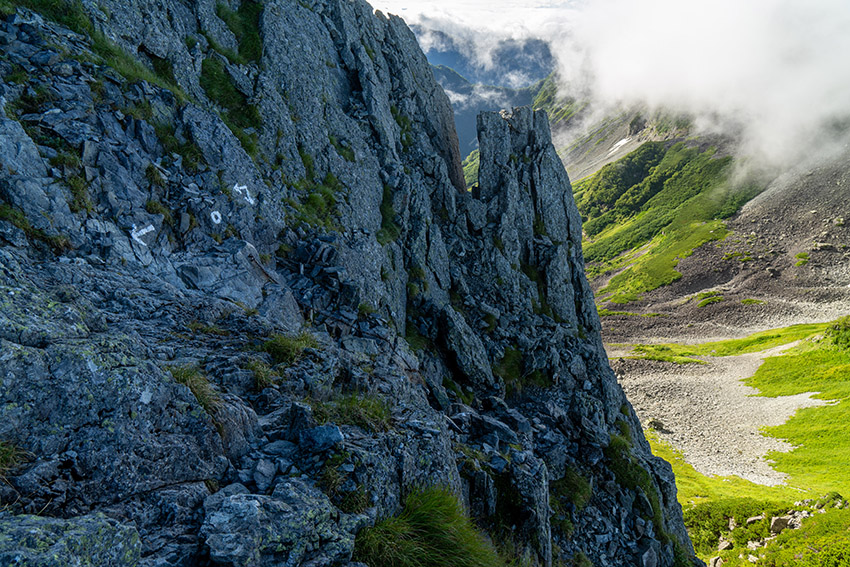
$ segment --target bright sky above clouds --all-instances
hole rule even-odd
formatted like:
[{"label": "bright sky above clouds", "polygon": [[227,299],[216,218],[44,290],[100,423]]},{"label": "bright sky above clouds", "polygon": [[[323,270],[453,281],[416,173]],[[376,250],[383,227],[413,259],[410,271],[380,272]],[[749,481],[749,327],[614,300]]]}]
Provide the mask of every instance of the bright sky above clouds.
[{"label": "bright sky above clouds", "polygon": [[583,0],[423,0],[375,0],[370,2],[374,8],[384,12],[399,15],[410,24],[418,23],[425,19],[449,21],[462,25],[502,32],[505,36],[526,35],[530,32],[535,35],[553,26],[555,20],[563,20],[573,5],[580,4]]}]

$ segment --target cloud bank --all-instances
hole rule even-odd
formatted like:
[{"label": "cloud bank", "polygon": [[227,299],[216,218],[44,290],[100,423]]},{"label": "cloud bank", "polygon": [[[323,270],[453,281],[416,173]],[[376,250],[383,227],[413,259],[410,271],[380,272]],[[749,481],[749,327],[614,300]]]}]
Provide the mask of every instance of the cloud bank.
[{"label": "cloud bank", "polygon": [[499,38],[539,37],[550,42],[557,57],[563,95],[588,97],[602,106],[644,104],[650,107],[692,113],[703,128],[740,131],[748,153],[779,164],[845,141],[842,135],[850,125],[850,2],[846,0],[701,0],[606,0],[481,2],[477,0],[417,2],[398,0],[377,0],[375,7],[402,16],[410,23],[424,23],[467,40],[485,65],[492,45]]}]

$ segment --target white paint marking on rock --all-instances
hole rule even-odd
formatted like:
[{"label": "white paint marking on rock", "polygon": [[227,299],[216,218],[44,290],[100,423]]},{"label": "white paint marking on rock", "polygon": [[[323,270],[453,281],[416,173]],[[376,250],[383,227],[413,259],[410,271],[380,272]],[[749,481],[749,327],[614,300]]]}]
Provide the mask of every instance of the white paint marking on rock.
[{"label": "white paint marking on rock", "polygon": [[140,402],[145,405],[149,404],[152,398],[152,394],[148,388],[146,388],[142,393],[140,398]]},{"label": "white paint marking on rock", "polygon": [[239,185],[238,183],[233,185],[233,190],[239,194],[244,194],[245,199],[250,205],[254,205],[256,202],[254,198],[251,195],[246,185]]},{"label": "white paint marking on rock", "polygon": [[141,237],[151,232],[155,231],[154,225],[149,225],[141,230],[137,230],[136,225],[132,224],[131,237],[138,243],[142,245],[147,247],[147,244],[141,240]]},{"label": "white paint marking on rock", "polygon": [[210,213],[210,217],[213,223],[217,225],[221,223],[222,221],[222,216],[220,212],[218,211],[213,211]]}]

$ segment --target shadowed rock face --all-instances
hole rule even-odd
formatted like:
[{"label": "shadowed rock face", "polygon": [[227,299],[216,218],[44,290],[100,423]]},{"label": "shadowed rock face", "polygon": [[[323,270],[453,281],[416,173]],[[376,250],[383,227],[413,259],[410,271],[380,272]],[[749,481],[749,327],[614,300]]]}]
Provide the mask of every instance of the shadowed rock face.
[{"label": "shadowed rock face", "polygon": [[[478,188],[465,192],[450,106],[403,21],[374,14],[364,1],[267,1],[257,17],[261,56],[237,58],[240,6],[108,0],[88,14],[96,29],[176,86],[170,90],[108,68],[88,39],[22,8],[1,23],[0,120],[0,254],[0,441],[17,451],[0,492],[9,512],[0,517],[0,557],[33,557],[37,565],[343,565],[350,562],[358,530],[398,511],[405,495],[417,487],[438,484],[452,489],[496,541],[512,538],[517,552],[539,566],[568,562],[580,551],[599,565],[673,565],[675,545],[691,556],[669,466],[651,456],[641,429],[606,362],[593,298],[584,275],[580,223],[566,174],[552,147],[546,115],[523,108],[479,117],[481,168]],[[50,545],[28,547],[15,534],[27,525]]]}]

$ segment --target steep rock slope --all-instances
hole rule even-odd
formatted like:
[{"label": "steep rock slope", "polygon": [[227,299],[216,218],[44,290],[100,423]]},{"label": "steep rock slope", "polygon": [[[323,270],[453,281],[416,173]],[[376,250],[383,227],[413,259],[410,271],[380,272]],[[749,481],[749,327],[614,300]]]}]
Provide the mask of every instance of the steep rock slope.
[{"label": "steep rock slope", "polygon": [[403,21],[374,14],[366,2],[274,0],[261,5],[107,0],[96,5],[25,2],[51,17],[3,3],[0,135],[0,424],[5,482],[0,485],[0,563],[137,565],[346,565],[360,529],[398,511],[407,492],[437,483],[459,495],[481,527],[532,565],[566,564],[585,553],[596,565],[670,565],[691,555],[669,466],[654,458],[604,356],[593,299],[583,272],[578,215],[565,171],[552,146],[546,116],[526,108],[480,116],[481,174],[475,193],[465,192],[451,108]]}]

